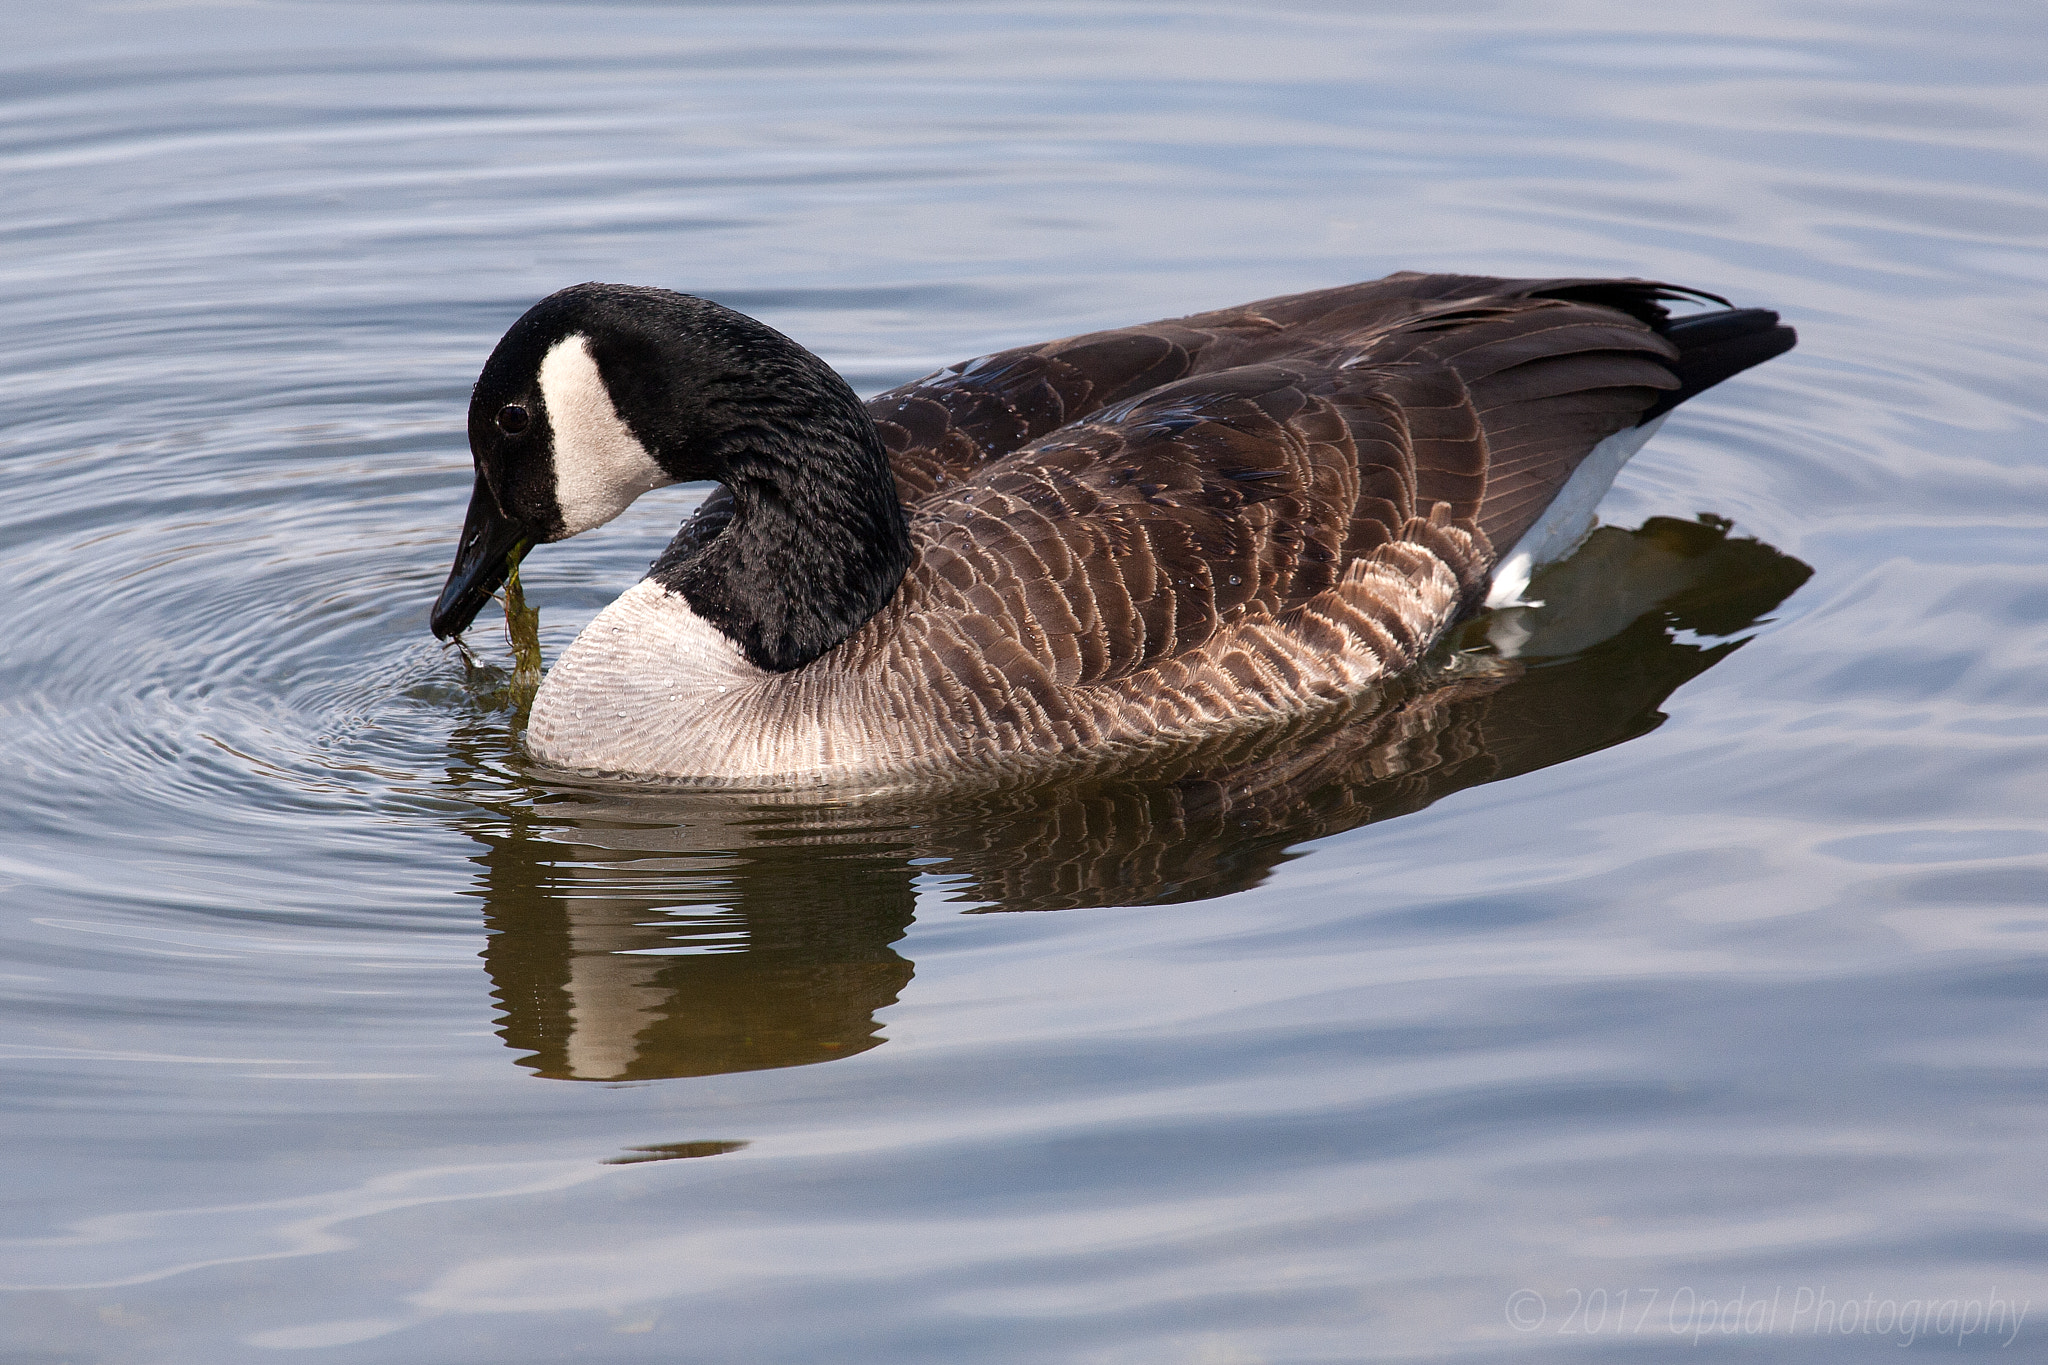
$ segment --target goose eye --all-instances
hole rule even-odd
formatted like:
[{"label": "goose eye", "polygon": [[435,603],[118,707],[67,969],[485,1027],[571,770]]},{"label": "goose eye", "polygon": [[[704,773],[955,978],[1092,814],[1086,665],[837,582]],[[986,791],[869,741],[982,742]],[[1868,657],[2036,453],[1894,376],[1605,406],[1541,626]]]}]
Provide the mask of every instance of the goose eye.
[{"label": "goose eye", "polygon": [[502,432],[509,435],[517,435],[526,430],[530,421],[529,413],[523,405],[509,404],[501,408],[496,418],[496,423]]}]

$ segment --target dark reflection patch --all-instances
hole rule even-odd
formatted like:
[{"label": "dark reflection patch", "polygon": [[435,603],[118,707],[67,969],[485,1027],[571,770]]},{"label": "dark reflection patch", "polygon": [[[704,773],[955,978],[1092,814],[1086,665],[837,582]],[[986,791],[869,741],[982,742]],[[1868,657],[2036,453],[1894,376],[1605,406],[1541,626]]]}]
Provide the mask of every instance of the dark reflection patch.
[{"label": "dark reflection patch", "polygon": [[740,1150],[750,1145],[745,1141],[722,1141],[704,1140],[631,1147],[627,1149],[629,1154],[606,1159],[604,1165],[623,1165],[714,1156]]}]

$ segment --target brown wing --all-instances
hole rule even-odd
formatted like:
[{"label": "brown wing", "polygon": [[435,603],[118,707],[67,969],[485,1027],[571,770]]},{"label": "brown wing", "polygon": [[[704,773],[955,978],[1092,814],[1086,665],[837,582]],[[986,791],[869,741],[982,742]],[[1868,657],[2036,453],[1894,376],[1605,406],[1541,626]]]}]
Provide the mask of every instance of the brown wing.
[{"label": "brown wing", "polygon": [[1648,325],[1616,309],[1567,299],[1536,297],[1462,304],[1417,318],[1379,340],[1363,362],[1416,383],[1436,383],[1448,393],[1452,377],[1465,392],[1465,405],[1483,433],[1485,446],[1483,494],[1471,513],[1448,493],[1468,487],[1461,463],[1456,483],[1418,489],[1418,498],[1452,500],[1460,516],[1473,515],[1496,549],[1504,553],[1532,525],[1594,445],[1608,436],[1636,424],[1664,391],[1678,389],[1677,348]]},{"label": "brown wing", "polygon": [[[1430,303],[1369,332],[1309,347],[1289,359],[1196,373],[1104,408],[1004,455],[944,468],[950,480],[915,505],[913,525],[936,609],[972,621],[984,650],[1020,647],[1057,687],[1116,679],[1192,652],[1250,613],[1276,617],[1337,586],[1346,566],[1432,518],[1512,544],[1596,441],[1626,426],[1675,381],[1664,361],[1670,349],[1646,324],[1606,306],[1545,298]],[[1043,355],[1005,359],[1004,374],[1050,373]],[[1217,327],[1207,356],[1248,344]],[[1482,582],[1466,579],[1468,602]]]},{"label": "brown wing", "polygon": [[[1462,474],[1464,507],[1476,504],[1484,449],[1468,405],[1411,421],[1401,399],[1415,396],[1420,383],[1367,372],[1260,364],[1179,381],[1042,439],[925,500],[912,522],[922,557],[918,571],[941,614],[972,620],[991,639],[1013,640],[1046,667],[1052,685],[1069,686],[1119,678],[1188,653],[1248,614],[1276,616],[1337,585],[1347,562],[1396,538],[1415,514],[1417,480],[1446,488]],[[1462,413],[1466,430],[1454,440],[1449,417]]]},{"label": "brown wing", "polygon": [[1666,318],[1661,301],[1694,292],[1642,281],[1535,280],[1401,273],[1386,278],[1009,350],[961,363],[878,396],[867,403],[888,447],[905,502],[913,506],[935,491],[1092,412],[1187,377],[1265,362],[1305,358],[1332,350],[1371,351],[1432,316],[1454,329],[1483,319],[1472,310],[1512,311],[1516,306],[1578,304],[1581,317],[1630,324],[1645,334]]},{"label": "brown wing", "polygon": [[1157,323],[990,355],[952,367],[869,400],[867,407],[881,434],[905,502],[913,507],[937,490],[1107,404],[1160,387],[1189,373],[1211,336],[1173,323]]}]

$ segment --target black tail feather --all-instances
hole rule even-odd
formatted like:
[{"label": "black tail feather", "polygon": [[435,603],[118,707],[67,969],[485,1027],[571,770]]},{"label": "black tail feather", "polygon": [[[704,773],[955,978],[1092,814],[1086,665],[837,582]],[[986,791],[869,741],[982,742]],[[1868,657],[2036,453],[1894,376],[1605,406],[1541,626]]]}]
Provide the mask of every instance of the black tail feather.
[{"label": "black tail feather", "polygon": [[1793,328],[1780,324],[1778,313],[1762,309],[1731,309],[1670,320],[1657,328],[1681,351],[1672,367],[1682,383],[1680,388],[1665,393],[1639,420],[1648,422],[1728,378],[1794,348],[1797,338]]}]

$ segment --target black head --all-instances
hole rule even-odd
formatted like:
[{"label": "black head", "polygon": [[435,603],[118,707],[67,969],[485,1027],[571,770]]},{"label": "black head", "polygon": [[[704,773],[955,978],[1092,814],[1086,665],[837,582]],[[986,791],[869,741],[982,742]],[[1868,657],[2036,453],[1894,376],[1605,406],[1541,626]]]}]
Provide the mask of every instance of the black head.
[{"label": "black head", "polygon": [[[637,296],[667,293],[586,283],[557,293],[535,305],[509,329],[489,358],[473,390],[467,427],[476,475],[471,504],[454,568],[432,615],[433,630],[444,639],[465,629],[530,545],[564,539],[612,520],[642,493],[679,480],[663,466],[612,396],[613,385],[639,365],[655,363],[645,308],[631,307]],[[647,385],[636,379],[625,386],[637,390]]]},{"label": "black head", "polygon": [[905,514],[873,421],[847,384],[818,358],[771,327],[709,301],[661,289],[585,283],[544,298],[512,326],[486,363],[472,396],[468,428],[477,477],[457,563],[433,612],[433,629],[443,639],[465,629],[528,547],[581,533],[610,521],[642,493],[669,483],[710,480],[727,486],[734,513],[724,529],[681,560],[665,556],[653,576],[727,634],[759,666],[780,672],[800,666],[843,640],[892,596],[911,557]]}]

